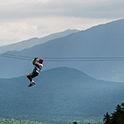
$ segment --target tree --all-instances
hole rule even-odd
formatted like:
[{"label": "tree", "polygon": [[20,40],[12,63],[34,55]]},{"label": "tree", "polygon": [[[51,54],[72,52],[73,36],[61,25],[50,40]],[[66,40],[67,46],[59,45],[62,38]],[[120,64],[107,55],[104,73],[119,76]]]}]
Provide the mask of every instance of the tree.
[{"label": "tree", "polygon": [[104,120],[103,118],[104,124],[124,124],[124,104],[123,102],[120,106],[119,103],[116,107],[115,111],[110,115],[109,116],[108,111],[104,116]]},{"label": "tree", "polygon": [[104,116],[104,120],[103,118],[104,124],[111,124],[111,117],[108,113],[108,111]]}]

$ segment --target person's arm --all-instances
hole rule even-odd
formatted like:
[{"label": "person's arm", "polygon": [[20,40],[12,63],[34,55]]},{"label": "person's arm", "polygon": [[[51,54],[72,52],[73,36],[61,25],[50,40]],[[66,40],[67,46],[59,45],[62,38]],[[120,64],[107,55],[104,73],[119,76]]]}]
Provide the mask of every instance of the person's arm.
[{"label": "person's arm", "polygon": [[37,61],[34,63],[40,67],[43,67],[43,64],[42,64]]}]

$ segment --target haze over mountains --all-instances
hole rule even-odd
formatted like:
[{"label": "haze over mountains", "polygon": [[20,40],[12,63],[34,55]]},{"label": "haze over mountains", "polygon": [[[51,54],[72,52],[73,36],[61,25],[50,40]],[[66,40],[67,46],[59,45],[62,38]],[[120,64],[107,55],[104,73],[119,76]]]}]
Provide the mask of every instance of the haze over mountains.
[{"label": "haze over mountains", "polygon": [[44,71],[37,80],[37,86],[30,88],[27,87],[27,81],[25,77],[19,77],[11,79],[0,79],[0,101],[1,99],[0,108],[1,112],[0,113],[0,117],[6,117],[22,119],[43,120],[50,120],[54,118],[62,120],[64,116],[67,120],[68,119],[72,117],[74,119],[80,117],[103,117],[103,114],[108,111],[112,111],[115,105],[118,103],[122,102],[124,98],[124,83],[112,82],[104,81],[95,79],[82,72],[75,69],[65,67],[62,67],[58,68],[52,69],[48,71]]},{"label": "haze over mountains", "polygon": [[[107,111],[111,112],[117,104],[123,102],[124,96],[124,82],[104,81],[98,79],[113,80],[123,80],[124,74],[124,61],[83,61],[75,61],[78,56],[79,57],[115,57],[124,56],[124,48],[123,50],[124,42],[124,34],[123,36],[124,28],[124,20],[119,20],[113,22],[93,27],[85,31],[76,32],[60,38],[56,38],[43,43],[40,41],[31,40],[31,42],[25,41],[26,44],[33,42],[33,46],[21,47],[19,52],[13,47],[16,50],[12,51],[9,51],[0,55],[0,85],[0,111],[0,117],[9,118],[27,119],[38,120],[51,120],[54,118],[62,122],[62,120],[73,118],[74,119],[79,117],[83,118],[92,117],[102,117]],[[34,58],[32,57],[40,56],[44,58],[75,58],[74,61],[44,61],[44,67],[42,72],[40,76],[36,78],[37,83],[36,87],[28,88],[28,82],[26,78],[26,74],[32,70],[32,63],[31,59],[26,61],[26,56]],[[15,56],[9,56],[3,57],[8,54],[11,54]],[[17,58],[25,55],[21,60]],[[38,43],[37,45],[34,43]],[[7,78],[9,79],[2,79]]]},{"label": "haze over mountains", "polygon": [[[65,58],[74,57],[74,58],[79,57],[113,57],[124,56],[124,48],[123,50],[124,42],[124,34],[123,36],[124,28],[124,20],[119,20],[113,22],[93,27],[85,31],[81,31],[68,36],[63,37],[48,41],[48,42],[41,44],[35,46],[27,49],[25,49],[19,52],[15,51],[9,52],[9,53],[17,55],[29,56],[33,57],[37,56],[41,56],[45,58],[48,57],[53,58],[51,57],[61,58],[61,57]],[[56,67],[64,66],[78,69],[85,72],[94,77],[106,80],[123,81],[124,79],[124,75],[123,77],[124,71],[124,62],[122,61],[112,61],[108,62],[104,61],[98,62],[84,62],[80,61],[76,62],[77,61],[59,62],[53,62],[45,61],[45,65],[44,69],[48,69]],[[0,64],[1,72],[0,76],[3,77],[14,77],[18,76],[23,75],[31,69],[31,62],[27,61],[19,60],[14,61],[16,60],[10,58],[6,58],[0,57],[1,59]],[[3,64],[7,66],[7,68],[4,68]],[[19,68],[17,69],[12,69],[14,68]],[[9,65],[8,63],[9,60]]]},{"label": "haze over mountains", "polygon": [[64,37],[71,34],[78,32],[80,30],[73,30],[75,29],[71,30],[73,29],[67,29],[69,30],[65,30],[65,31],[52,34],[49,35],[42,38],[34,38],[27,40],[23,41],[13,44],[2,46],[0,48],[0,54],[4,53],[8,51],[18,50],[16,51],[18,51],[32,47],[36,45],[44,43],[50,40],[56,39],[57,38]]}]

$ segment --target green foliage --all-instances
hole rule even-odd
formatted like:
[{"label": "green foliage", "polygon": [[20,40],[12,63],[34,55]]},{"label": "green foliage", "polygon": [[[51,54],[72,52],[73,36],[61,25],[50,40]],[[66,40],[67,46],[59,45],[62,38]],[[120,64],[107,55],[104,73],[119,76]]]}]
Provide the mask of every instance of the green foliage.
[{"label": "green foliage", "polygon": [[122,105],[117,105],[115,111],[113,113],[109,114],[108,115],[108,111],[104,116],[104,120],[103,118],[104,124],[124,124],[124,103],[120,104]]},{"label": "green foliage", "polygon": [[43,124],[43,123],[36,121],[22,120],[8,119],[0,119],[0,124]]}]

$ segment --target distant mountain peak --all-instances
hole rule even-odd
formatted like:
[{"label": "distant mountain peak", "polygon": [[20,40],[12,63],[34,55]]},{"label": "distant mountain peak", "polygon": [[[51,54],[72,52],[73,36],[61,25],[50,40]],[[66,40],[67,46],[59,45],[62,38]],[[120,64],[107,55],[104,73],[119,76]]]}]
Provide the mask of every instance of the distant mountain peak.
[{"label": "distant mountain peak", "polygon": [[[105,23],[94,26],[85,30],[85,32],[88,31],[95,30],[93,29],[98,29],[102,27],[113,26],[124,25],[124,19],[118,19],[120,20],[116,20]],[[82,30],[81,32],[83,32]]]},{"label": "distant mountain peak", "polygon": [[78,32],[80,30],[74,29],[67,29],[64,31],[71,32]]},{"label": "distant mountain peak", "polygon": [[[74,79],[74,76],[76,80],[77,79],[81,77],[85,79],[90,79],[94,80],[95,79],[91,77],[85,73],[77,69],[64,66],[62,67],[57,67],[52,69],[46,70],[48,71],[44,71],[42,72],[46,75],[47,73],[50,77],[51,74],[53,78],[59,76],[64,77],[62,78],[61,79],[73,77]],[[41,77],[42,79],[42,74]]]},{"label": "distant mountain peak", "polygon": [[[62,37],[62,35],[58,39],[58,36],[50,41],[48,37],[46,38],[46,42],[42,43],[41,44],[41,40],[39,40],[39,44],[18,52],[14,52],[12,53],[16,55],[29,56],[34,56],[32,57],[38,56],[42,56],[45,58],[68,58],[93,57],[115,57],[124,56],[124,19],[120,19],[122,20],[117,20],[109,23],[97,26],[84,31],[80,31],[76,33],[68,35]],[[102,61],[98,62],[94,61],[78,61],[74,59],[73,61],[59,61],[46,62],[47,64],[47,69],[53,68],[61,66],[65,66],[69,67],[76,68],[79,70],[83,71],[90,75],[91,75],[97,79],[112,80],[116,79],[116,81],[124,79],[123,73],[124,73],[123,63],[118,63],[121,61],[115,62],[114,60],[110,62]],[[14,60],[10,59],[6,58],[4,62],[4,58],[2,58],[0,62],[1,62],[1,77],[17,75],[16,76],[22,75],[27,71],[28,71],[31,66],[29,62],[28,63],[20,61],[18,63]],[[20,66],[18,70],[14,71],[12,67],[8,65],[8,61],[12,62],[12,66],[13,65],[18,68],[18,66]],[[9,66],[9,69],[2,66],[4,65],[4,64]],[[24,68],[26,69],[24,73]],[[7,71],[10,70],[10,72]]]},{"label": "distant mountain peak", "polygon": [[30,48],[36,45],[39,45],[44,43],[48,41],[55,40],[53,39],[64,37],[70,35],[74,33],[76,33],[80,30],[72,29],[69,29],[59,32],[47,35],[48,36],[40,37],[35,37],[28,39],[26,39],[26,40],[15,43],[9,45],[1,46],[0,49],[0,54],[4,53],[8,51],[18,51]]}]

